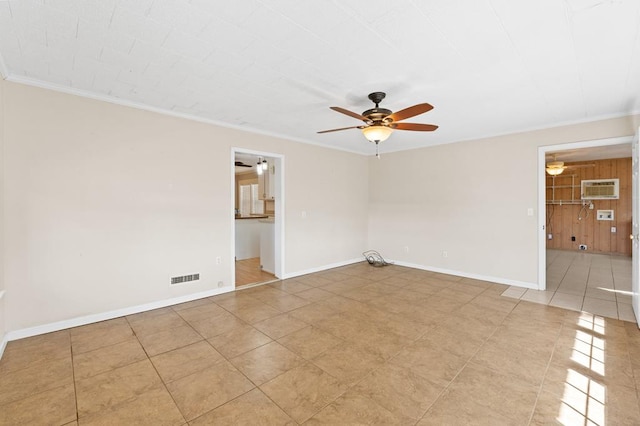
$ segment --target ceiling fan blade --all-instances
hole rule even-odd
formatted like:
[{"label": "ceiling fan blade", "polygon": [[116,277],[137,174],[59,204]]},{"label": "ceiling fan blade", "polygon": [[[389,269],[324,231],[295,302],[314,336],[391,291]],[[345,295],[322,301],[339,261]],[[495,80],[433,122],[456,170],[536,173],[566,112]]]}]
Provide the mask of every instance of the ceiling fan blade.
[{"label": "ceiling fan blade", "polygon": [[429,124],[409,123],[394,123],[389,126],[398,130],[424,131],[434,131],[439,127],[436,125]]},{"label": "ceiling fan blade", "polygon": [[360,120],[365,121],[363,122],[367,122],[370,120],[366,117],[362,116],[362,115],[345,109],[340,107],[331,107],[329,108],[333,110]]},{"label": "ceiling fan blade", "polygon": [[595,167],[595,164],[578,164],[574,165],[568,164],[564,167],[569,168],[580,168]]},{"label": "ceiling fan blade", "polygon": [[422,103],[404,109],[394,113],[385,118],[396,122],[422,114],[427,112],[433,109],[433,106],[427,103]]},{"label": "ceiling fan blade", "polygon": [[360,129],[366,126],[352,126],[350,127],[341,128],[326,130],[316,132],[319,134],[332,132],[345,130],[350,129],[356,129],[356,128]]},{"label": "ceiling fan blade", "polygon": [[235,161],[235,166],[238,167],[253,167],[250,165],[248,165],[240,161]]}]

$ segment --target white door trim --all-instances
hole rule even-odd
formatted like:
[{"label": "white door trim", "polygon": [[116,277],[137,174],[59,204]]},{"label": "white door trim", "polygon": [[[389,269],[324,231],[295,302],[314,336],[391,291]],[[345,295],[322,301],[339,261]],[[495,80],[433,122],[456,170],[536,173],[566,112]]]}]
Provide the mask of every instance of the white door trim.
[{"label": "white door trim", "polygon": [[546,164],[545,157],[548,152],[555,152],[567,150],[614,145],[629,143],[633,142],[633,136],[620,137],[585,141],[553,145],[542,146],[538,147],[538,231],[538,290],[546,290],[546,189],[546,185],[545,168]]},{"label": "white door trim", "polygon": [[[230,165],[234,164],[236,153],[248,154],[263,157],[273,158],[275,170],[274,175],[275,179],[274,192],[275,199],[274,242],[275,272],[276,277],[282,278],[285,271],[285,258],[284,254],[285,246],[284,218],[285,188],[285,160],[284,155],[270,152],[254,150],[236,147],[232,147],[231,152]],[[231,208],[229,208],[232,233],[231,232],[230,259],[235,259],[235,216],[233,207],[235,204],[235,168],[231,165]],[[235,287],[235,262],[231,262],[231,278]]]}]

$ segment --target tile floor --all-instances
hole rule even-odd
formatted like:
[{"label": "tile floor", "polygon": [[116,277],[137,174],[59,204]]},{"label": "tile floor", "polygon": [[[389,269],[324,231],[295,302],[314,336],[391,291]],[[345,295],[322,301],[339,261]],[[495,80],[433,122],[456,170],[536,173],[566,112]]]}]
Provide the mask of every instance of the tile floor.
[{"label": "tile floor", "polygon": [[377,268],[362,263],[130,316],[10,342],[0,363],[0,425],[243,425],[350,424],[455,425],[640,424],[640,334],[636,324],[502,296],[507,286],[393,266]]},{"label": "tile floor", "polygon": [[508,288],[503,295],[528,301],[578,311],[584,311],[605,317],[635,322],[631,302],[631,258],[623,256],[590,253],[575,251],[547,250],[547,290],[542,291],[512,287]]}]

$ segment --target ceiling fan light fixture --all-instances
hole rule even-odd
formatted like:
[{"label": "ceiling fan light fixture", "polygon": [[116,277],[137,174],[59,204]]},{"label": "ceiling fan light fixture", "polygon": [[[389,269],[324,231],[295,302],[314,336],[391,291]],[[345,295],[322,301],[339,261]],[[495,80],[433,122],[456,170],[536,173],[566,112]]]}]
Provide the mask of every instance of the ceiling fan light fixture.
[{"label": "ceiling fan light fixture", "polygon": [[365,127],[361,130],[366,139],[372,142],[380,142],[384,141],[389,138],[389,137],[393,131],[393,129],[389,127],[381,125],[374,125]]},{"label": "ceiling fan light fixture", "polygon": [[259,158],[257,163],[256,166],[256,171],[258,175],[262,175],[263,171],[263,168],[261,159]]},{"label": "ceiling fan light fixture", "polygon": [[547,167],[546,170],[547,174],[548,174],[551,176],[556,176],[561,174],[564,170],[564,168],[560,167],[561,168],[555,167]]},{"label": "ceiling fan light fixture", "polygon": [[551,176],[555,176],[559,175],[563,172],[566,167],[564,166],[564,162],[558,161],[555,161],[547,163],[546,168],[546,172]]}]

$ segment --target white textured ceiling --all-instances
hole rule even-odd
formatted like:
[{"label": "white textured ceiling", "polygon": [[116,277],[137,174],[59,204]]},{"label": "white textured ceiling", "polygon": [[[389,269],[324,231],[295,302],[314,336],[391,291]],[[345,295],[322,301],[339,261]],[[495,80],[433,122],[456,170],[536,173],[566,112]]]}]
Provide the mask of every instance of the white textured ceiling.
[{"label": "white textured ceiling", "polygon": [[420,102],[430,102],[436,109],[407,121],[440,125],[434,133],[397,131],[381,145],[381,152],[400,150],[640,112],[640,0],[401,0],[397,1],[259,0],[226,1],[206,0],[21,0],[0,2],[0,70],[9,80],[34,84],[145,107],[306,142],[370,154],[375,148],[356,130],[317,135],[318,130],[357,125],[361,122],[330,110],[328,106],[340,106],[359,113],[372,106],[366,95],[374,91],[388,92],[381,106],[395,111]]}]

